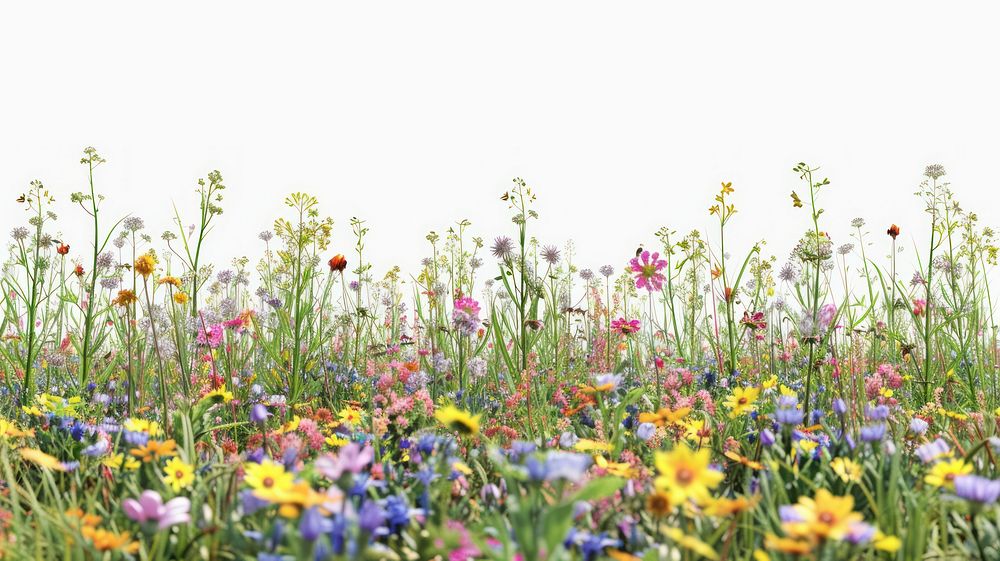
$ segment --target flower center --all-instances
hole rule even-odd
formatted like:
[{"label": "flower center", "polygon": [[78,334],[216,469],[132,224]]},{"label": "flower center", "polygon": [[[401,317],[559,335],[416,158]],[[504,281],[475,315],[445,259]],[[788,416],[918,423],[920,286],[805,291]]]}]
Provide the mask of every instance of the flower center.
[{"label": "flower center", "polygon": [[183,478],[184,474],[184,472],[179,470],[175,472],[175,478],[179,479]]},{"label": "flower center", "polygon": [[274,484],[274,479],[270,477],[265,477],[262,482],[264,487],[269,488],[271,488]]},{"label": "flower center", "polygon": [[836,518],[832,513],[828,512],[822,512],[818,518],[822,523],[829,525],[834,522]]},{"label": "flower center", "polygon": [[692,482],[694,478],[694,474],[692,470],[686,467],[677,471],[676,476],[677,482],[683,485],[688,485]]}]

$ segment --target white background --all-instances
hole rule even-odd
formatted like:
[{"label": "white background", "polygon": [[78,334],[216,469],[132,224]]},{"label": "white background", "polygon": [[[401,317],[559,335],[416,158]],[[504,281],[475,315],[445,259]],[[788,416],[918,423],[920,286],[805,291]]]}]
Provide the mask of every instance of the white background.
[{"label": "white background", "polygon": [[82,148],[94,144],[109,162],[97,174],[109,218],[131,212],[143,218],[154,238],[171,225],[172,202],[193,222],[196,180],[212,169],[221,169],[229,189],[209,253],[216,263],[261,252],[256,236],[281,212],[284,194],[300,189],[315,194],[336,222],[334,249],[352,257],[348,218],[357,214],[372,227],[367,250],[379,276],[394,263],[411,273],[428,250],[424,236],[466,217],[486,240],[511,230],[508,211],[498,197],[519,175],[537,190],[541,220],[534,231],[543,243],[575,241],[581,266],[624,265],[638,243],[655,246],[654,232],[663,224],[682,231],[714,225],[706,211],[721,181],[732,181],[739,213],[733,220],[734,258],[754,240],[767,237],[780,265],[808,222],[807,212],[791,209],[789,192],[804,190],[791,168],[799,160],[820,166],[833,183],[822,197],[824,224],[838,244],[848,241],[850,219],[865,216],[881,256],[887,252],[886,226],[898,222],[907,251],[926,238],[927,217],[914,193],[927,163],[943,163],[960,202],[994,226],[999,117],[996,15],[953,3],[682,3],[502,3],[374,3],[316,4],[75,2],[62,4],[6,4],[0,12],[0,187],[0,224],[8,230],[25,219],[14,198],[38,177],[58,196],[59,226],[77,254],[88,244],[82,213],[68,202],[68,193],[85,189],[85,168],[78,163]]}]

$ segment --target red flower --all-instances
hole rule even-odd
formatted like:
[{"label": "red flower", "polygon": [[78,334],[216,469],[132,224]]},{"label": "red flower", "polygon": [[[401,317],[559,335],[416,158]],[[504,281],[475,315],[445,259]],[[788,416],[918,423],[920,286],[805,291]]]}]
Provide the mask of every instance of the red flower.
[{"label": "red flower", "polygon": [[900,229],[897,225],[893,224],[887,229],[887,233],[894,241],[900,233]]},{"label": "red flower", "polygon": [[59,244],[56,249],[57,253],[60,255],[65,255],[69,253],[70,247],[68,244],[62,243],[64,244]]},{"label": "red flower", "polygon": [[328,263],[330,268],[331,272],[335,271],[342,272],[346,269],[347,261],[345,257],[341,254],[337,254],[330,259]]},{"label": "red flower", "polygon": [[81,264],[77,264],[74,270],[74,274],[79,277],[85,276],[84,275],[84,269]]}]

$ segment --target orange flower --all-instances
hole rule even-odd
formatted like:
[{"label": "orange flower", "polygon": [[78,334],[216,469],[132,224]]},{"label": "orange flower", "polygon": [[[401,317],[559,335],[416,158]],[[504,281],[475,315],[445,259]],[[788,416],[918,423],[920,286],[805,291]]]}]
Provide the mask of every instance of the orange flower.
[{"label": "orange flower", "polygon": [[109,551],[120,550],[127,553],[134,553],[138,551],[139,547],[139,542],[130,541],[130,536],[129,532],[123,532],[119,534],[103,529],[97,529],[90,526],[86,526],[81,529],[81,534],[92,542],[95,548],[99,551]]},{"label": "orange flower", "polygon": [[328,263],[331,271],[343,272],[346,269],[347,261],[343,254],[337,254],[330,259]]},{"label": "orange flower", "polygon": [[900,232],[900,228],[896,224],[892,224],[887,230],[887,234],[894,240],[896,239]]},{"label": "orange flower", "polygon": [[62,243],[64,244],[59,244],[56,249],[58,255],[65,255],[69,253],[70,247],[68,244]]},{"label": "orange flower", "polygon": [[153,461],[163,458],[176,456],[176,442],[172,439],[161,442],[153,440],[148,441],[145,446],[131,450],[131,454],[136,457],[147,463]]}]

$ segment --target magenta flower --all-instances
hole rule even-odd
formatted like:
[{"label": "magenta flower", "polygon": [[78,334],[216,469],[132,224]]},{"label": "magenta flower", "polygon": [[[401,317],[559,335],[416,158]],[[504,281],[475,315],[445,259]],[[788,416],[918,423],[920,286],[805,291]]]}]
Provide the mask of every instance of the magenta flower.
[{"label": "magenta flower", "polygon": [[468,297],[462,297],[455,300],[452,318],[455,329],[464,335],[470,336],[476,333],[480,326],[480,305],[475,299]]},{"label": "magenta flower", "polygon": [[651,253],[648,251],[643,251],[640,256],[630,260],[630,270],[636,274],[636,288],[640,289],[644,288],[650,292],[662,290],[663,282],[667,279],[659,272],[663,269],[667,267],[667,260],[661,260],[658,252]]},{"label": "magenta flower", "polygon": [[611,322],[611,329],[619,332],[624,335],[629,335],[638,332],[641,326],[639,320],[635,319],[631,320],[627,320],[624,318],[620,318]]},{"label": "magenta flower", "polygon": [[139,499],[125,499],[121,505],[127,517],[142,524],[149,523],[155,523],[158,529],[163,530],[175,525],[191,522],[190,511],[191,501],[185,497],[177,497],[164,504],[161,497],[156,491],[146,490],[141,495]]},{"label": "magenta flower", "polygon": [[357,443],[353,442],[344,446],[337,455],[327,454],[317,459],[315,466],[317,471],[332,481],[338,480],[344,472],[349,472],[355,474],[360,473],[374,458],[373,449],[367,445],[363,448]]}]

